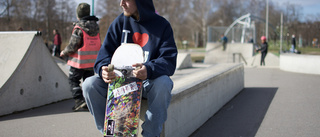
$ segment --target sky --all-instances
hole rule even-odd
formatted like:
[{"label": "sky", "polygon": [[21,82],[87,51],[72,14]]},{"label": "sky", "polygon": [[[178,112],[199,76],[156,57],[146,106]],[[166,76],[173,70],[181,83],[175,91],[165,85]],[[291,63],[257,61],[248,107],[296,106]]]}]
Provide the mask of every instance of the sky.
[{"label": "sky", "polygon": [[320,1],[318,0],[271,0],[274,4],[279,3],[280,7],[286,7],[284,6],[280,6],[283,5],[285,3],[290,2],[291,4],[300,5],[303,9],[302,8],[302,13],[305,15],[303,16],[311,14],[315,15],[316,14],[320,14]]}]

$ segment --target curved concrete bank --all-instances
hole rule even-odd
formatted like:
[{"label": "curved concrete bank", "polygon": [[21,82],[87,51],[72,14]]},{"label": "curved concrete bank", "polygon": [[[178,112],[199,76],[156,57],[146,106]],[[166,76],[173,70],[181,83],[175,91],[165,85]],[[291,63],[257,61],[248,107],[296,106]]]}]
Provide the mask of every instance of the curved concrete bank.
[{"label": "curved concrete bank", "polygon": [[59,67],[51,56],[42,39],[41,36],[36,36],[37,32],[33,31],[33,32],[24,31],[22,32],[0,32],[0,39],[1,43],[0,50],[0,89],[0,116],[3,115],[40,106],[65,99],[71,98],[71,92],[69,92],[69,86],[67,77],[63,71]]},{"label": "curved concrete bank", "polygon": [[320,74],[320,56],[316,55],[310,55],[292,54],[281,54],[280,57],[280,69],[285,71],[302,73],[311,74]]},{"label": "curved concrete bank", "polygon": [[[228,102],[244,88],[244,68],[243,64],[218,64],[213,66],[196,71],[184,76],[174,80],[174,87],[172,93],[173,96],[168,111],[168,117],[163,130],[162,137],[185,137],[190,135],[208,120],[212,116],[224,105]],[[147,106],[146,100],[143,100],[142,105],[141,115],[140,117],[143,122],[144,116]]]},{"label": "curved concrete bank", "polygon": [[[216,63],[233,63],[233,54],[236,53],[241,53],[241,54],[246,60],[252,57],[254,53],[253,44],[251,43],[228,43],[225,51],[222,50],[222,44],[220,43],[212,43],[208,42],[206,46],[206,54],[204,59],[204,63],[211,63],[209,64]],[[239,62],[237,61],[239,57],[237,55],[236,60],[237,64]]]}]

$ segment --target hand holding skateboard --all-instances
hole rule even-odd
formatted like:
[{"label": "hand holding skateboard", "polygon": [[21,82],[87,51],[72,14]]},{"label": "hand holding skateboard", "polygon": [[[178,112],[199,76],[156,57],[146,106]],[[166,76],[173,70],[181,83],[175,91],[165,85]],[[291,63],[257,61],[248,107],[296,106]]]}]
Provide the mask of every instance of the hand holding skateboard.
[{"label": "hand holding skateboard", "polygon": [[[108,67],[104,66],[102,68],[102,76],[103,80],[107,83],[111,83],[114,78],[116,78],[116,74],[114,72],[114,65],[110,64],[109,63]],[[141,63],[136,63],[131,66],[136,68],[133,72],[134,77],[138,78],[139,79],[143,80],[147,79],[147,70],[145,66]]]},{"label": "hand holding skateboard", "polygon": [[143,80],[147,79],[147,70],[145,66],[141,63],[137,63],[132,65],[132,66],[137,68],[134,70],[133,71],[133,75],[137,78]]},{"label": "hand holding skateboard", "polygon": [[106,66],[103,66],[102,69],[102,79],[105,81],[103,82],[110,83],[112,82],[112,78],[113,80],[116,76],[113,70],[114,69]]}]

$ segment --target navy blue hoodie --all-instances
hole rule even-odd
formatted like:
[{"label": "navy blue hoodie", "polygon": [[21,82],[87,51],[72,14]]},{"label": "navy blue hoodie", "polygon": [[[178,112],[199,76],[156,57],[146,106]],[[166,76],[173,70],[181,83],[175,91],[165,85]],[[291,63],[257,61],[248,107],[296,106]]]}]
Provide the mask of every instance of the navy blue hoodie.
[{"label": "navy blue hoodie", "polygon": [[154,79],[160,76],[165,75],[170,76],[174,74],[176,67],[177,50],[171,26],[167,20],[160,16],[155,13],[155,9],[152,0],[136,0],[136,4],[139,12],[140,19],[136,20],[132,17],[126,17],[123,13],[118,16],[113,22],[110,26],[107,33],[104,41],[99,52],[94,68],[95,72],[101,76],[101,67],[110,64],[112,56],[115,50],[123,43],[135,43],[140,45],[143,49],[145,54],[146,60],[144,64],[146,66],[148,74],[147,79]]}]

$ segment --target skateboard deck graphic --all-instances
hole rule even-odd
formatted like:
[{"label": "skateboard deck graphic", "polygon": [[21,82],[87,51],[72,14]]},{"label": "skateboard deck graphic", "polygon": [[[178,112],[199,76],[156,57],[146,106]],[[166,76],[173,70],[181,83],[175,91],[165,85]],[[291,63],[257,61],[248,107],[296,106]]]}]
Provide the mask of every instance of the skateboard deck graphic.
[{"label": "skateboard deck graphic", "polygon": [[116,74],[116,78],[109,84],[107,101],[105,118],[104,129],[104,136],[109,137],[117,136],[124,137],[136,137],[139,131],[139,123],[140,108],[142,92],[142,80],[136,78],[132,75],[132,71],[137,68],[132,68],[132,64],[139,63],[143,63],[144,59],[142,48],[136,44],[122,44],[115,52],[112,58],[111,63],[107,68],[111,71],[113,70]]}]

